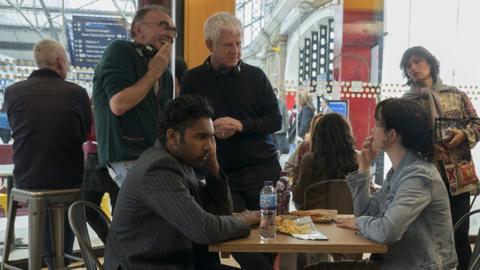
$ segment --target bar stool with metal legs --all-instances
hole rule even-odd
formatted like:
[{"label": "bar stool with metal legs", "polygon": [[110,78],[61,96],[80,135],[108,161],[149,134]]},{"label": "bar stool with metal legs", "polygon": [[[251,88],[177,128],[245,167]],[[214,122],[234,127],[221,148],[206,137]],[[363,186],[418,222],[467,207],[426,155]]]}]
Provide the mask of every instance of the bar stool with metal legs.
[{"label": "bar stool with metal legs", "polygon": [[19,269],[9,265],[9,256],[13,242],[15,217],[19,202],[26,203],[29,211],[28,254],[28,269],[33,270],[41,269],[42,259],[42,250],[44,234],[46,209],[51,210],[51,223],[53,240],[54,264],[54,269],[64,268],[64,229],[65,209],[69,207],[72,203],[80,199],[80,189],[57,189],[53,190],[49,189],[22,189],[12,188],[9,200],[9,207],[5,237],[5,242],[2,259],[1,269]]}]

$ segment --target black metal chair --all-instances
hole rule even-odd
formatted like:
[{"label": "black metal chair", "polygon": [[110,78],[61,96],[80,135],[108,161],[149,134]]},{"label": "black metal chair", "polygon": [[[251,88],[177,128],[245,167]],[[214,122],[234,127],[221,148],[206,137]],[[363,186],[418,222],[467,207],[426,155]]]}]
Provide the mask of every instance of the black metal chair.
[{"label": "black metal chair", "polygon": [[[468,266],[467,270],[476,270],[480,269],[480,228],[476,238],[473,251]],[[455,231],[465,222],[469,220],[469,217],[475,214],[480,213],[480,209],[477,209],[466,214],[459,219],[454,226],[453,230]]]},{"label": "black metal chair", "polygon": [[470,206],[470,210],[471,210],[474,204],[474,203],[478,196],[480,192],[480,189],[477,189],[475,193],[475,194],[472,195],[474,196],[473,199],[471,201]]},{"label": "black metal chair", "polygon": [[96,270],[98,269],[103,270],[103,266],[92,247],[90,235],[88,231],[86,211],[92,211],[96,213],[100,219],[102,223],[104,230],[108,231],[110,228],[111,222],[107,215],[96,205],[90,202],[84,201],[78,201],[69,206],[68,216],[70,225],[76,237],[79,244],[82,256],[84,260],[85,266],[87,270]]}]

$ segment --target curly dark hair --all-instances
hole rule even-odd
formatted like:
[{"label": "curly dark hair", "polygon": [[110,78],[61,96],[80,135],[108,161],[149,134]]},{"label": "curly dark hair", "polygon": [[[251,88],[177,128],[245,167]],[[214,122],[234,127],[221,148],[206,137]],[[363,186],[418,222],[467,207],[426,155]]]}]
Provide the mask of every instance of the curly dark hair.
[{"label": "curly dark hair", "polygon": [[434,152],[434,146],[432,138],[431,118],[419,102],[415,100],[404,98],[392,98],[381,101],[375,109],[375,118],[377,123],[381,123],[385,130],[395,130],[401,137],[401,145],[407,149],[416,152],[418,156],[428,161],[432,160]]},{"label": "curly dark hair", "polygon": [[425,59],[430,67],[430,73],[434,84],[437,80],[439,75],[440,64],[436,57],[428,51],[428,50],[421,46],[415,46],[406,50],[403,54],[400,64],[400,68],[402,69],[404,78],[408,79],[407,80],[406,85],[409,86],[415,82],[409,77],[408,72],[408,63],[411,57],[414,56],[419,57]]},{"label": "curly dark hair", "polygon": [[177,131],[181,134],[181,141],[183,139],[185,128],[199,119],[204,117],[213,118],[214,114],[213,108],[209,99],[198,95],[192,96],[187,95],[178,97],[171,101],[167,104],[164,112],[159,120],[158,127],[158,140],[165,146],[167,130],[171,128]]},{"label": "curly dark hair", "polygon": [[314,155],[314,178],[318,181],[337,178],[345,178],[348,173],[355,171],[358,167],[356,159],[356,155],[354,147],[355,143],[349,123],[340,115],[336,113],[331,113],[323,116],[316,125],[312,138],[312,151]]}]

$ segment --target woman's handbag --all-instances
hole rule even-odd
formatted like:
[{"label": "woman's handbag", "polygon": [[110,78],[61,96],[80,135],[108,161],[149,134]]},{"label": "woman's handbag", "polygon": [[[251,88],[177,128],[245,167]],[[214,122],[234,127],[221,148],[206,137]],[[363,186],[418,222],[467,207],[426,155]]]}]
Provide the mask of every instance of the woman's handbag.
[{"label": "woman's handbag", "polygon": [[450,129],[455,128],[463,128],[465,127],[465,123],[461,120],[457,118],[441,117],[437,117],[436,119],[435,117],[434,131],[435,143],[439,143],[441,144],[447,142],[451,139],[452,134],[450,130]]},{"label": "woman's handbag", "polygon": [[[461,152],[466,154],[460,158],[458,157],[445,161],[444,165],[448,180],[451,186],[458,186],[457,188],[470,184],[479,182],[476,172],[475,167],[473,162],[468,144],[464,144],[459,146],[465,148]],[[451,139],[451,135],[450,129],[455,128],[463,128],[466,126],[465,122],[457,118],[440,117],[435,120],[435,133],[436,143],[444,143]]]},{"label": "woman's handbag", "polygon": [[478,177],[476,174],[475,167],[472,159],[469,161],[463,161],[459,163],[455,164],[451,162],[444,164],[448,180],[452,184],[458,182],[459,187],[478,182]]}]

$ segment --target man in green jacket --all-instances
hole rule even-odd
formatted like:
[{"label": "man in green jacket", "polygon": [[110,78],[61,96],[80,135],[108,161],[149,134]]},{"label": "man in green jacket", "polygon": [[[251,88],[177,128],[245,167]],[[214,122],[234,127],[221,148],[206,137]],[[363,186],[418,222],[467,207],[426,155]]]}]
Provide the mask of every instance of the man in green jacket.
[{"label": "man in green jacket", "polygon": [[93,90],[93,105],[99,154],[99,161],[101,165],[106,165],[112,178],[120,186],[130,167],[142,152],[154,144],[158,117],[166,103],[173,95],[173,80],[168,67],[170,60],[172,44],[176,35],[176,30],[171,18],[163,7],[158,5],[147,5],[137,11],[131,25],[131,34],[133,41],[117,40],[111,43],[104,53],[95,71]]}]

